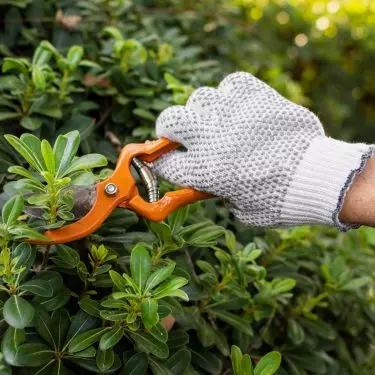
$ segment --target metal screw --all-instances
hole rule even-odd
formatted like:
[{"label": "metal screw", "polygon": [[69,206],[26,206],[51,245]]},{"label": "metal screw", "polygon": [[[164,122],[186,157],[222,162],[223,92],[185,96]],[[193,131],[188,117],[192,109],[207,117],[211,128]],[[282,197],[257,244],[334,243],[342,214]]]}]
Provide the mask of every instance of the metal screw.
[{"label": "metal screw", "polygon": [[116,184],[112,183],[108,183],[105,187],[105,192],[108,196],[112,196],[117,194],[118,190],[118,186]]}]

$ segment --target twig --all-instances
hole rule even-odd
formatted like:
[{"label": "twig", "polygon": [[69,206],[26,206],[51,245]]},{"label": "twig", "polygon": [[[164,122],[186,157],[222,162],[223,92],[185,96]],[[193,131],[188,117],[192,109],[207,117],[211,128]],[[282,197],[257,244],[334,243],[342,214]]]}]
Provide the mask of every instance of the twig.
[{"label": "twig", "polygon": [[102,126],[105,123],[109,116],[113,108],[113,106],[110,106],[106,108],[106,109],[99,120],[95,125],[95,130],[96,130]]},{"label": "twig", "polygon": [[189,267],[190,267],[191,271],[194,281],[198,281],[198,277],[195,271],[195,269],[194,264],[190,255],[186,247],[184,250],[184,251],[187,258]]}]

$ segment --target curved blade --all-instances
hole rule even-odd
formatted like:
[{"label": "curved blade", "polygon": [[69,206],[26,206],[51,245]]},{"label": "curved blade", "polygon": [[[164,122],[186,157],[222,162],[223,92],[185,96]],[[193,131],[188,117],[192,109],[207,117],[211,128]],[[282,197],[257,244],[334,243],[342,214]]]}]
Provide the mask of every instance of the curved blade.
[{"label": "curved blade", "polygon": [[[72,191],[72,196],[74,203],[72,210],[76,220],[80,219],[88,213],[92,207],[96,199],[96,185],[74,185],[64,190],[68,191]],[[43,208],[35,206],[25,206],[24,211],[29,215],[43,220],[43,213],[45,212]]]}]

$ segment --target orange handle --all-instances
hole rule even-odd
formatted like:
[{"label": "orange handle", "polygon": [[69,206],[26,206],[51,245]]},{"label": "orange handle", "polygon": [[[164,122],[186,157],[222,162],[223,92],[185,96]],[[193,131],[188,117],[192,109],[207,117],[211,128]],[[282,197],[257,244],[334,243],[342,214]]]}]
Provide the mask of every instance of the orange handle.
[{"label": "orange handle", "polygon": [[212,195],[194,190],[194,189],[187,188],[176,191],[168,192],[158,201],[154,203],[146,202],[139,194],[129,201],[121,205],[121,207],[128,208],[140,215],[152,221],[163,221],[167,216],[178,208],[204,199],[213,198]]}]

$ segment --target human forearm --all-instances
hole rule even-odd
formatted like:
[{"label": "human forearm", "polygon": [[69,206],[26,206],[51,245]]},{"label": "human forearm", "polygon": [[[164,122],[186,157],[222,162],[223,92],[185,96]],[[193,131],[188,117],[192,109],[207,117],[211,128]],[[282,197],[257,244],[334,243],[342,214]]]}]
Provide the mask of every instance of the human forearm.
[{"label": "human forearm", "polygon": [[367,163],[367,164],[363,171],[356,176],[346,194],[342,209],[340,213],[339,218],[343,223],[365,225],[375,227],[375,157],[372,157]]}]

